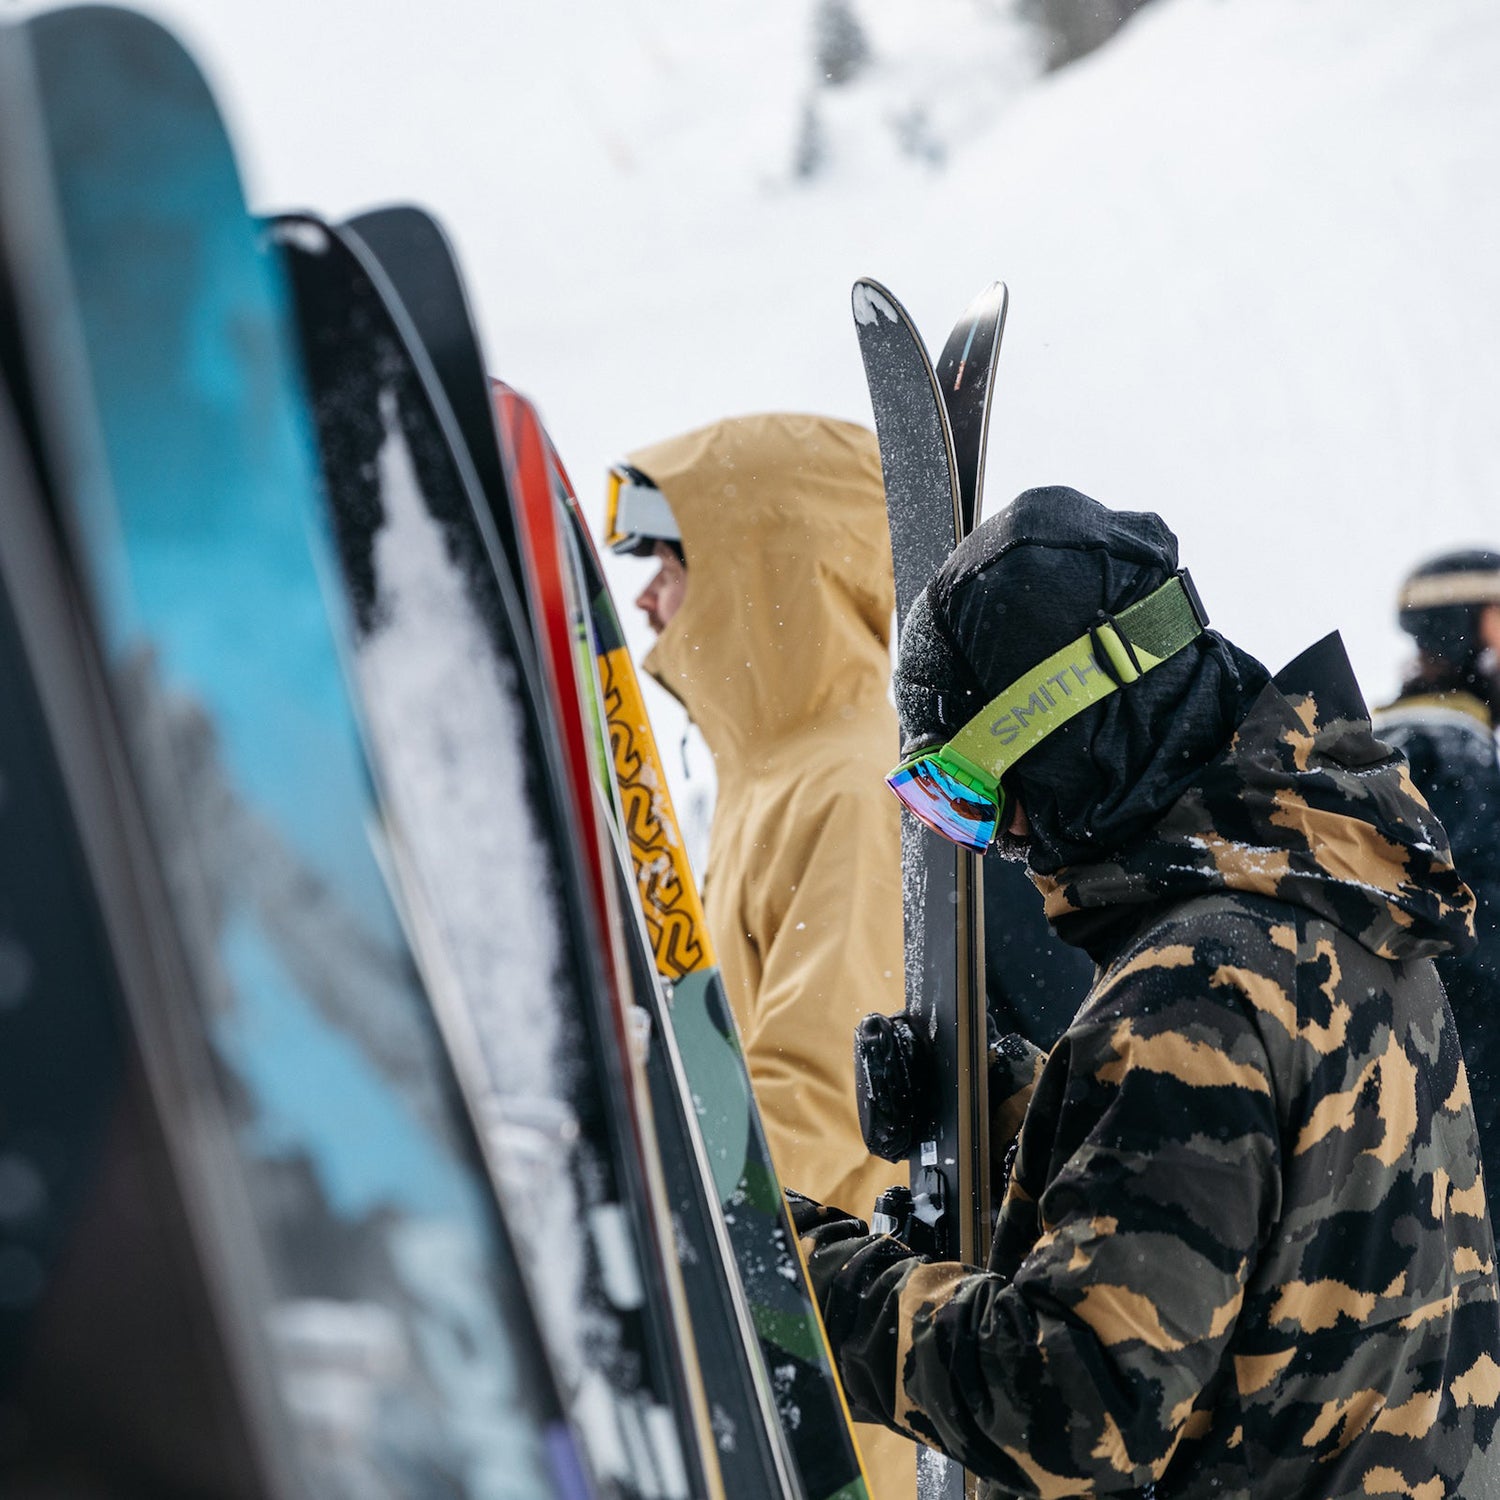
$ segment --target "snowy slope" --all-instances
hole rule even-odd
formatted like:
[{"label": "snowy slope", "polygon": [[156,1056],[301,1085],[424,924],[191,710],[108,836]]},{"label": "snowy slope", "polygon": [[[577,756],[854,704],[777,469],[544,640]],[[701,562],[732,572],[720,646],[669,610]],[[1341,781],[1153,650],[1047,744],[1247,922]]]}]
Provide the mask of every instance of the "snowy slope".
[{"label": "snowy slope", "polygon": [[[943,189],[958,199],[988,197],[988,230],[1015,292],[1003,422],[993,450],[992,496],[1044,479],[1064,478],[1116,504],[1157,506],[1178,528],[1203,590],[1223,627],[1277,666],[1314,633],[1341,626],[1371,694],[1389,691],[1403,647],[1389,617],[1395,582],[1417,553],[1500,533],[1492,412],[1500,384],[1494,332],[1500,316],[1500,209],[1492,187],[1500,161],[1500,110],[1492,82],[1500,51],[1500,10],[1482,0],[1442,0],[1418,8],[1393,0],[1173,0],[1143,13],[1111,47],[1038,90],[964,160]],[[948,296],[984,273],[975,257]]]},{"label": "snowy slope", "polygon": [[[453,226],[475,287],[495,368],[538,398],[584,498],[600,493],[603,467],[631,447],[735,410],[801,406],[869,420],[846,298],[855,274],[877,274],[905,298],[935,343],[976,288],[999,273],[1013,297],[989,476],[990,507],[1032,482],[1070,482],[1115,505],[1156,507],[1176,526],[1215,621],[1275,667],[1323,630],[1341,626],[1372,698],[1391,691],[1403,649],[1388,604],[1400,573],[1417,554],[1500,535],[1492,412],[1500,389],[1493,331],[1499,323],[1500,7],[1472,0],[1157,0],[1097,55],[1038,82],[1026,43],[999,0],[865,0],[877,65],[843,91],[819,91],[828,170],[804,184],[788,170],[812,80],[805,0],[576,0],[566,6],[451,0],[416,7],[288,0],[177,0],[161,12],[187,26],[233,107],[259,202],[343,211],[403,196],[427,202]],[[918,108],[946,150],[941,168],[899,154],[893,123]],[[633,563],[617,574],[629,597],[645,570]]]}]

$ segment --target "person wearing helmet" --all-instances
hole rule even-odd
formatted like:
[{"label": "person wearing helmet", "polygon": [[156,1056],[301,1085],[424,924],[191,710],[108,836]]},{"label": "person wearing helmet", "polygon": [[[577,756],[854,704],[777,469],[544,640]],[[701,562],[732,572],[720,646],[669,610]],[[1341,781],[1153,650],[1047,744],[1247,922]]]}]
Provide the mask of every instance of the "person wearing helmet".
[{"label": "person wearing helmet", "polygon": [[1458,1027],[1478,1121],[1488,1184],[1500,1183],[1500,760],[1495,733],[1500,704],[1500,552],[1466,550],[1439,556],[1420,567],[1401,585],[1398,622],[1416,642],[1417,657],[1397,700],[1374,716],[1376,733],[1408,756],[1412,777],[1447,831],[1457,868],[1475,894],[1477,946],[1469,953],[1447,952],[1436,959]]},{"label": "person wearing helmet", "polygon": [[[654,557],[658,567],[637,601],[658,636],[644,669],[681,702],[713,753],[718,785],[706,863],[704,907],[781,1181],[869,1211],[877,1195],[905,1173],[869,1155],[860,1131],[854,1091],[853,1032],[870,999],[899,1010],[904,988],[899,811],[880,781],[897,748],[896,717],[888,696],[894,588],[877,443],[867,428],[821,416],[770,414],[721,421],[635,452],[612,473],[607,542],[617,552]],[[857,1430],[877,1500],[910,1500],[915,1491],[915,1451],[909,1442],[881,1428]]]},{"label": "person wearing helmet", "polygon": [[1099,965],[1093,989],[1035,1076],[1015,1141],[991,1143],[1009,1169],[988,1267],[928,1262],[840,1210],[793,1199],[793,1213],[852,1409],[939,1448],[983,1477],[988,1495],[1112,1493],[1317,1500],[1500,1495],[1500,1290],[1462,1054],[1432,956],[1471,944],[1473,898],[1454,868],[1444,831],[1410,783],[1403,757],[1376,739],[1341,642],[1330,635],[1272,678],[1256,659],[1211,629],[1168,527],[1154,514],[1111,511],[1070,488],[1029,490],[963,541],[911,609],[896,670],[903,753],[888,779],[907,807],[955,842],[1024,856],[1056,931]]},{"label": "person wearing helmet", "polygon": [[654,634],[660,635],[680,607],[686,594],[686,564],[679,526],[664,495],[643,472],[627,463],[610,470],[606,518],[606,543],[615,554],[655,560],[658,568],[635,601]]}]

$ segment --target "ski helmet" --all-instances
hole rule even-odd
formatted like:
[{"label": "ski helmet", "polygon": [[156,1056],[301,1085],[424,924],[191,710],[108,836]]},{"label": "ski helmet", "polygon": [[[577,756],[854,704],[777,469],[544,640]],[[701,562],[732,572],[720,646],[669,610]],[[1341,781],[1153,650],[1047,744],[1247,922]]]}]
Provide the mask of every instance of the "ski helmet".
[{"label": "ski helmet", "polygon": [[1479,628],[1480,613],[1487,604],[1500,604],[1500,553],[1477,548],[1443,554],[1417,567],[1403,583],[1398,598],[1398,620],[1402,629],[1412,636],[1423,656],[1461,672],[1472,665],[1480,653]]},{"label": "ski helmet", "polygon": [[606,544],[616,555],[648,556],[659,541],[672,546],[682,561],[681,530],[662,491],[641,471],[625,463],[610,469],[606,507]]}]

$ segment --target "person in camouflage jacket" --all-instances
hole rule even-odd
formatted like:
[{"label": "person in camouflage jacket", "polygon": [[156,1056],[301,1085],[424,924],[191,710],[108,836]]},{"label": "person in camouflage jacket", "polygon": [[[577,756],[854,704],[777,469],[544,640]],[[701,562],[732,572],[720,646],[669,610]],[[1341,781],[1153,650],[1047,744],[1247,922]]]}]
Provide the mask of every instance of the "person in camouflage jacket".
[{"label": "person in camouflage jacket", "polygon": [[[1012,821],[1057,933],[1095,958],[1096,980],[1074,1021],[1044,1062],[1008,1047],[1017,1095],[996,1107],[994,1157],[1009,1167],[988,1268],[929,1262],[839,1211],[796,1200],[793,1213],[852,1409],[939,1448],[988,1481],[987,1494],[1147,1493],[1167,1497],[1476,1497],[1500,1496],[1500,1298],[1472,1109],[1458,1041],[1431,956],[1469,941],[1473,899],[1454,871],[1445,837],[1395,753],[1377,740],[1338,638],[1320,643],[1272,681],[1257,662],[1211,631],[1050,735],[1012,769],[1005,788],[1026,812]],[[984,703],[1100,617],[1147,595],[1176,569],[1176,539],[1156,516],[1108,512],[1074,491],[1031,491],[975,532],[938,575],[902,646],[898,683],[904,749],[947,738]]]}]

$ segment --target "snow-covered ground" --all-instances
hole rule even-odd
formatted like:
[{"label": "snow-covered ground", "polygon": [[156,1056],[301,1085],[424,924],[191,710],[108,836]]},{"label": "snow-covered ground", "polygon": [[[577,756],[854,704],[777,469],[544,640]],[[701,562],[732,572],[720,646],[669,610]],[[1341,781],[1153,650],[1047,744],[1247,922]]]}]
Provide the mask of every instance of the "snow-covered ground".
[{"label": "snow-covered ground", "polygon": [[[1156,0],[1099,54],[1045,79],[1006,0],[856,0],[877,52],[870,71],[842,89],[813,89],[809,0],[429,1],[421,7],[355,0],[169,0],[157,12],[186,30],[230,107],[258,207],[314,206],[332,215],[403,197],[434,208],[459,240],[496,372],[535,395],[586,500],[601,494],[603,468],[631,447],[739,409],[808,408],[869,420],[847,301],[853,276],[872,273],[895,288],[936,343],[973,292],[999,274],[1013,293],[987,483],[989,508],[1030,483],[1069,482],[1114,505],[1159,509],[1174,526],[1216,623],[1276,667],[1322,631],[1341,627],[1372,699],[1392,690],[1404,649],[1390,605],[1399,575],[1422,553],[1500,538],[1495,410],[1500,393],[1500,6],[1474,0]],[[811,180],[791,167],[815,93],[825,167]],[[627,598],[646,573],[634,562],[615,575]]]}]

